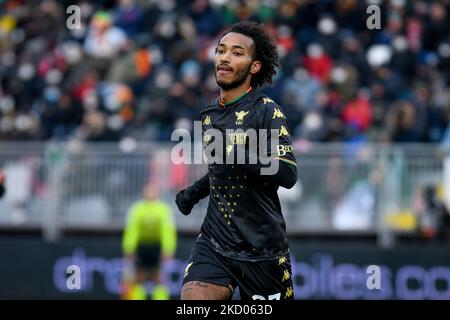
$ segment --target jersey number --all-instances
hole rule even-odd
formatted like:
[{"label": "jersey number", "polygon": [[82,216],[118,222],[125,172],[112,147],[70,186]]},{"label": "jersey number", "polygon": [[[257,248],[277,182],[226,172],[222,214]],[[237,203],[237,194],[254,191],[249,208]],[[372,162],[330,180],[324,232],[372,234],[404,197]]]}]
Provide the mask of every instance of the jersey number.
[{"label": "jersey number", "polygon": [[268,299],[266,299],[264,296],[260,295],[253,295],[252,298],[253,300],[280,300],[281,294],[282,293],[278,293],[276,294],[270,295],[269,294]]}]

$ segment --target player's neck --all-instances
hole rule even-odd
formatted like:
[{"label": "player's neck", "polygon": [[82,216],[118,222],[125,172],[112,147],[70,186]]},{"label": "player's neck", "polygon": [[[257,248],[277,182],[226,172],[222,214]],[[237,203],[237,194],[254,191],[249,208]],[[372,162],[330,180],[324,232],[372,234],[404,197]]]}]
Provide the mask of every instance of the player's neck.
[{"label": "player's neck", "polygon": [[252,88],[251,87],[248,83],[246,83],[238,87],[228,90],[226,90],[220,89],[220,96],[219,100],[221,104],[225,106],[230,104],[238,100],[249,92],[250,92]]}]

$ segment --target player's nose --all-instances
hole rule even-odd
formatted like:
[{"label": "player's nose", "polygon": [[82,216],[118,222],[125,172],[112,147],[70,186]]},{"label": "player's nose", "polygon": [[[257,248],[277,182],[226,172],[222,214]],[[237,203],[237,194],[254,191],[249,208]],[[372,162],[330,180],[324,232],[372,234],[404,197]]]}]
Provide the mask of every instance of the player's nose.
[{"label": "player's nose", "polygon": [[225,53],[221,55],[220,60],[220,64],[228,64],[230,62],[231,54],[231,53],[227,51],[226,53],[225,51]]}]

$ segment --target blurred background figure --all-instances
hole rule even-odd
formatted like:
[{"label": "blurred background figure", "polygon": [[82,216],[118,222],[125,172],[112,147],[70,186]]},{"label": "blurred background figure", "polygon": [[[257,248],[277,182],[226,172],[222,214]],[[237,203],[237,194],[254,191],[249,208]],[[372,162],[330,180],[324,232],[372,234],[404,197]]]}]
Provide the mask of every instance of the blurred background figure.
[{"label": "blurred background figure", "polygon": [[4,181],[5,192],[4,199],[6,201],[10,204],[10,219],[11,223],[20,225],[25,222],[30,217],[27,213],[27,204],[32,195],[33,189],[32,164],[24,158],[22,161],[17,161],[14,163],[9,163],[3,167],[3,172],[4,176],[9,178]]},{"label": "blurred background figure", "polygon": [[419,211],[419,222],[418,227],[420,235],[422,239],[442,241],[448,241],[450,234],[449,230],[450,224],[450,213],[442,198],[442,191],[437,187],[433,185],[429,185],[424,188],[422,196],[422,205]]},{"label": "blurred background figure", "polygon": [[[122,298],[132,300],[145,300],[151,297],[154,300],[167,300],[171,297],[168,290],[164,283],[164,273],[161,269],[165,263],[173,258],[176,248],[176,230],[170,206],[166,203],[158,199],[158,188],[153,184],[149,184],[144,187],[143,194],[143,199],[135,203],[129,211],[128,220],[124,229],[122,247],[126,265],[124,270]],[[153,289],[151,293],[147,292],[145,284],[147,280],[153,281]]]},{"label": "blurred background figure", "polygon": [[84,43],[84,50],[93,66],[96,67],[99,74],[103,75],[112,62],[112,60],[118,53],[118,52],[126,47],[127,41],[126,33],[118,27],[113,26],[112,16],[107,11],[100,11],[95,13],[92,18],[90,27]]}]

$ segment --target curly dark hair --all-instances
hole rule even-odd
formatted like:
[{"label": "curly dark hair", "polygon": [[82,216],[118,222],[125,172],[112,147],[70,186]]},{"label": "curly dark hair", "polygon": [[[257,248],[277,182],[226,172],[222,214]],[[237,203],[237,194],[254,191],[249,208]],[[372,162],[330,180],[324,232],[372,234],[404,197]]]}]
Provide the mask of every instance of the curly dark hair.
[{"label": "curly dark hair", "polygon": [[265,28],[263,24],[259,24],[255,22],[243,21],[233,25],[223,33],[222,38],[227,34],[231,32],[239,33],[251,38],[254,41],[253,60],[262,62],[260,71],[252,76],[251,85],[252,87],[257,88],[267,84],[269,85],[273,83],[272,79],[276,72],[276,67],[279,66],[279,58],[276,45],[274,40]]}]

